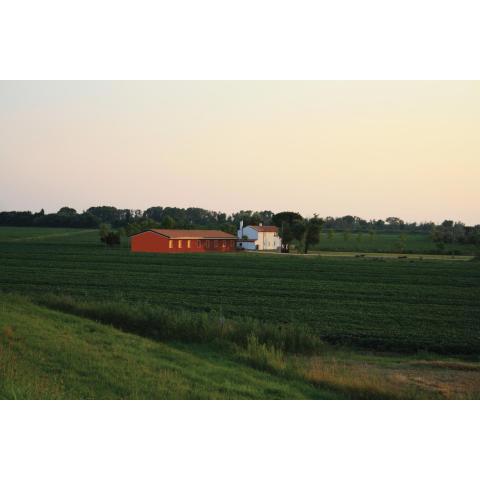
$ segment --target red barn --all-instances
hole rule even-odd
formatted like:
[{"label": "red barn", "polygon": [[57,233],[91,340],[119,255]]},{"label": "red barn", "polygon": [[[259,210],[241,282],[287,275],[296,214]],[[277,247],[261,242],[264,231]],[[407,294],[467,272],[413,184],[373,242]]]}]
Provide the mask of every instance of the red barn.
[{"label": "red barn", "polygon": [[151,229],[131,236],[131,252],[138,252],[163,253],[183,253],[206,252],[231,252],[236,250],[236,236],[217,230],[189,230],[167,229]]}]

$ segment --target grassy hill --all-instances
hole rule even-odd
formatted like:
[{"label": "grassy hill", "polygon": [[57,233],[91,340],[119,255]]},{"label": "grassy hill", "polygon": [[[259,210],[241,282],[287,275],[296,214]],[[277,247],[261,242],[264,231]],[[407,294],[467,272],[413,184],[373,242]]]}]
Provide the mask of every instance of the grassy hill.
[{"label": "grassy hill", "polygon": [[244,365],[232,356],[204,345],[169,345],[122,332],[91,320],[59,312],[35,305],[18,296],[0,295],[0,398],[21,399],[90,399],[115,398],[148,399],[211,398],[224,399],[339,398],[339,394],[321,390],[299,380],[290,380]]}]

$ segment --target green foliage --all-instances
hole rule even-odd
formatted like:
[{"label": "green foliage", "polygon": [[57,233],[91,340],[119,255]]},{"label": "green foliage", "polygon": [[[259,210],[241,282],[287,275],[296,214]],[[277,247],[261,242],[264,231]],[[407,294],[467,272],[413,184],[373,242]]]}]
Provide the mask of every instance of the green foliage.
[{"label": "green foliage", "polygon": [[282,252],[288,253],[291,244],[295,239],[297,242],[295,247],[304,253],[307,253],[310,246],[318,243],[320,239],[320,229],[324,221],[315,214],[311,219],[303,219],[298,213],[292,212],[282,212],[272,217],[272,222],[279,227],[279,233],[282,240]]},{"label": "green foliage", "polygon": [[101,239],[106,237],[108,234],[110,230],[107,224],[103,223],[99,225],[99,234]]},{"label": "green foliage", "polygon": [[292,224],[296,222],[301,222],[304,218],[297,212],[284,211],[273,215],[272,219],[272,223],[279,228],[281,228],[283,224]]},{"label": "green foliage", "polygon": [[137,220],[126,225],[124,229],[127,236],[130,236],[141,232],[147,230],[160,227],[160,224],[156,221],[149,218],[142,218]]},{"label": "green foliage", "polygon": [[175,222],[172,217],[171,217],[167,215],[162,219],[161,226],[163,228],[168,228],[166,229],[173,228],[174,228],[175,224]]},{"label": "green foliage", "polygon": [[320,235],[321,227],[324,221],[315,214],[313,217],[305,221],[304,247],[304,253],[307,253],[310,247],[310,246],[319,244],[320,239]]},{"label": "green foliage", "polygon": [[272,216],[272,223],[279,228],[279,234],[282,241],[281,250],[284,254],[289,252],[291,243],[295,240],[301,241],[305,231],[305,227],[302,216],[296,212],[285,211]]},{"label": "green foliage", "polygon": [[247,337],[247,345],[245,351],[245,356],[247,359],[253,366],[262,370],[277,372],[285,370],[286,366],[286,361],[282,351],[272,346],[260,342],[258,338],[252,333]]},{"label": "green foliage", "polygon": [[307,326],[299,324],[283,325],[279,324],[262,322],[256,319],[244,318],[240,320],[227,319],[219,312],[201,313],[169,310],[161,306],[147,303],[135,303],[118,300],[114,301],[105,300],[101,301],[83,300],[63,295],[47,294],[36,300],[41,304],[54,309],[92,319],[134,333],[157,340],[206,343],[221,339],[243,346],[247,344],[249,336],[254,335],[269,346],[289,352],[300,353],[311,353],[320,351],[323,345],[319,337],[312,332]]},{"label": "green foliage", "polygon": [[99,229],[99,233],[101,242],[110,247],[117,246],[115,245],[120,245],[120,241],[121,233],[120,231],[113,231],[105,224],[101,224]]},{"label": "green foliage", "polygon": [[77,214],[77,212],[74,208],[66,207],[61,207],[57,213],[58,215],[73,216]]},{"label": "green foliage", "polygon": [[404,253],[407,243],[407,239],[406,235],[402,233],[399,237],[398,241],[395,243],[395,247],[398,252],[400,253]]}]

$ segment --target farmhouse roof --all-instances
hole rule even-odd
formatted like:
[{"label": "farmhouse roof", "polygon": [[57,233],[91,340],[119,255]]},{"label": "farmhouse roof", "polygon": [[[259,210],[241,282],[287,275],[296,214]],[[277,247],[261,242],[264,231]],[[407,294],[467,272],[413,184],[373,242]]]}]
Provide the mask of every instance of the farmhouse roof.
[{"label": "farmhouse roof", "polygon": [[169,229],[151,229],[145,231],[150,231],[172,239],[237,239],[234,235],[218,230],[191,230]]},{"label": "farmhouse roof", "polygon": [[248,226],[260,232],[270,232],[277,233],[278,231],[278,227],[274,226],[262,226],[250,225]]}]

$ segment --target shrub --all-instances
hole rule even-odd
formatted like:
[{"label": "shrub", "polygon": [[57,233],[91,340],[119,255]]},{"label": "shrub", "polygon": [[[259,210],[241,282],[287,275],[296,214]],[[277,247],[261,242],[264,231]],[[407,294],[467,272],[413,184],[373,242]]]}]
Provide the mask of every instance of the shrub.
[{"label": "shrub", "polygon": [[5,325],[2,330],[2,335],[8,342],[10,345],[13,341],[14,335],[14,331],[13,327],[9,325]]},{"label": "shrub", "polygon": [[318,352],[324,344],[306,325],[265,323],[249,318],[235,319],[227,319],[217,312],[196,313],[187,311],[172,311],[157,305],[152,305],[147,303],[133,304],[122,301],[104,301],[80,300],[69,296],[50,294],[37,299],[38,303],[64,312],[86,317],[123,330],[158,340],[169,341],[197,342],[201,343],[210,342],[220,339],[232,342],[242,347],[247,347],[252,334],[261,343],[282,351],[296,353],[309,353]]},{"label": "shrub", "polygon": [[276,372],[284,370],[286,367],[286,361],[283,352],[277,349],[273,346],[269,346],[263,343],[260,343],[257,337],[252,332],[247,339],[247,344],[244,356],[252,366],[265,370],[270,370]]}]

